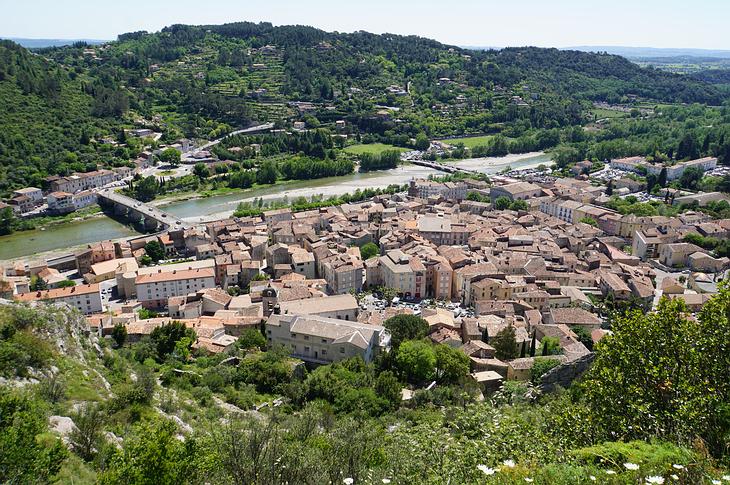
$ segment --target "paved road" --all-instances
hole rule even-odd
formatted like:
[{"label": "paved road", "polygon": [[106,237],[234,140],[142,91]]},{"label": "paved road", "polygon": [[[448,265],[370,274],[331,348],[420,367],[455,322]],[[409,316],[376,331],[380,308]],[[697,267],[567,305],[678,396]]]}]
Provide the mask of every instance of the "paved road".
[{"label": "paved road", "polygon": [[237,130],[230,133],[220,138],[207,143],[194,151],[199,151],[206,150],[211,147],[218,144],[226,138],[240,134],[252,133],[256,133],[262,131],[266,131],[270,130],[274,128],[274,123],[267,123],[255,126],[244,129]]}]

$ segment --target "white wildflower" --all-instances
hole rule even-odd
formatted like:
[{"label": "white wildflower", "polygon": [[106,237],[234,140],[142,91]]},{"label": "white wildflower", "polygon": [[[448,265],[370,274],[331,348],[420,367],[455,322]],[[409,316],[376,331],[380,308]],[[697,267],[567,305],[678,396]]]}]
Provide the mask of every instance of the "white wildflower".
[{"label": "white wildflower", "polygon": [[722,478],[722,480],[726,481],[730,481],[730,475],[723,475]]},{"label": "white wildflower", "polygon": [[645,478],[646,482],[650,484],[655,484],[660,485],[664,484],[664,478],[660,476],[650,476]]},{"label": "white wildflower", "polygon": [[669,478],[672,478],[674,480],[679,480],[679,479],[678,475],[674,474],[673,474],[669,476],[671,477]]},{"label": "white wildflower", "polygon": [[391,482],[391,480],[387,478],[383,478],[382,481],[383,484],[390,484]]},{"label": "white wildflower", "polygon": [[629,470],[637,470],[639,469],[639,465],[633,463],[627,462],[628,463],[624,463],[624,467]]},{"label": "white wildflower", "polygon": [[616,472],[612,470],[606,470],[605,473],[609,475],[613,475],[617,473]]},{"label": "white wildflower", "polygon": [[721,485],[721,480],[716,480],[714,479],[711,481],[712,485]]},{"label": "white wildflower", "polygon": [[481,464],[476,466],[478,467],[477,468],[485,474],[488,475],[493,475],[495,472],[495,470],[485,465]]},{"label": "white wildflower", "polygon": [[596,477],[592,475],[590,475],[589,478],[592,481],[596,481]]},{"label": "white wildflower", "polygon": [[505,460],[503,463],[503,465],[509,468],[511,468],[515,467],[515,463],[513,460],[509,459],[510,460]]},{"label": "white wildflower", "polygon": [[342,480],[345,485],[352,485],[354,483],[354,479],[349,477]]},{"label": "white wildflower", "polygon": [[527,477],[524,478],[525,482],[526,482],[530,483],[534,481],[532,480],[534,479]]},{"label": "white wildflower", "polygon": [[672,467],[678,470],[681,470],[685,468],[683,465],[679,464],[673,464]]}]

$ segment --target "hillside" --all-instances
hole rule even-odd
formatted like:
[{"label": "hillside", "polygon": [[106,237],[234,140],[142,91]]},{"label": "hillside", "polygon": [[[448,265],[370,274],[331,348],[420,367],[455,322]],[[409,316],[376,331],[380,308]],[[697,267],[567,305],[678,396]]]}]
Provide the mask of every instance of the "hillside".
[{"label": "hillside", "polygon": [[[617,484],[664,483],[653,477],[684,484],[714,483],[727,473],[728,424],[725,415],[728,393],[727,331],[730,290],[725,286],[693,321],[680,301],[664,301],[655,313],[632,312],[612,318],[612,333],[597,344],[595,361],[585,377],[565,391],[548,395],[529,382],[512,381],[483,401],[468,376],[468,359],[458,350],[439,345],[434,363],[422,363],[416,350],[424,341],[406,340],[370,365],[357,358],[306,370],[288,355],[288,349],[266,348],[266,339],[256,328],[244,332],[233,347],[218,355],[195,347],[196,334],[182,324],[165,325],[138,341],[127,341],[126,333],[117,328],[108,340],[89,333],[84,317],[64,306],[0,304],[0,481],[20,483],[129,484],[146,483],[207,484],[432,483],[558,484],[597,483]],[[440,370],[430,391],[419,385],[409,401],[401,401],[401,387],[412,386],[416,372],[435,364]],[[536,366],[531,380],[541,380]]]},{"label": "hillside", "polygon": [[91,47],[83,43],[37,50],[37,56],[8,41],[0,42],[0,194],[27,184],[39,185],[45,176],[93,169],[97,166],[117,166],[136,156],[140,147],[114,147],[101,142],[105,138],[117,139],[120,129],[140,123],[163,131],[163,143],[181,138],[210,139],[239,127],[270,121],[290,122],[304,116],[326,125],[345,118],[355,135],[372,135],[388,141],[408,140],[423,132],[430,137],[479,133],[501,133],[511,137],[531,131],[583,125],[590,117],[591,101],[624,102],[633,96],[647,102],[721,104],[724,96],[716,87],[696,79],[641,68],[617,56],[550,49],[524,48],[495,51],[471,51],[412,36],[329,33],[309,27],[246,23],[194,26],[174,25],[156,33],[137,32],[121,35],[117,41]]}]

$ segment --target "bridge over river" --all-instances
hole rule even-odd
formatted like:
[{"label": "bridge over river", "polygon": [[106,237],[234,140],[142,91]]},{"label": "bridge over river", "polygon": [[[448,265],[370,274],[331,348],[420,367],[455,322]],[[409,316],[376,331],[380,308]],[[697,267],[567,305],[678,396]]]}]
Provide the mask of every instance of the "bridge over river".
[{"label": "bridge over river", "polygon": [[165,230],[172,230],[190,228],[191,224],[187,223],[181,219],[171,215],[161,210],[114,191],[114,189],[105,189],[98,192],[98,201],[99,205],[113,211],[114,215],[119,217],[123,217],[133,222],[142,224],[147,231],[155,232]]}]

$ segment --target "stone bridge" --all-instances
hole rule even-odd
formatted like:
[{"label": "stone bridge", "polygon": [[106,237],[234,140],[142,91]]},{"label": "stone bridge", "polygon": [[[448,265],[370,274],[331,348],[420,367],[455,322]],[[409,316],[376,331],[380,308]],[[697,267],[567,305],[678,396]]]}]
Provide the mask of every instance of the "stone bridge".
[{"label": "stone bridge", "polygon": [[138,223],[144,226],[145,230],[152,232],[189,228],[192,225],[155,207],[150,206],[144,203],[116,192],[112,189],[106,189],[98,192],[98,201],[99,205],[112,211],[115,216],[124,218],[134,223]]},{"label": "stone bridge", "polygon": [[476,175],[480,173],[476,170],[467,169],[456,166],[443,163],[427,161],[425,160],[409,160],[413,164],[430,168],[440,171],[451,173],[456,173],[458,172],[467,174]]}]

